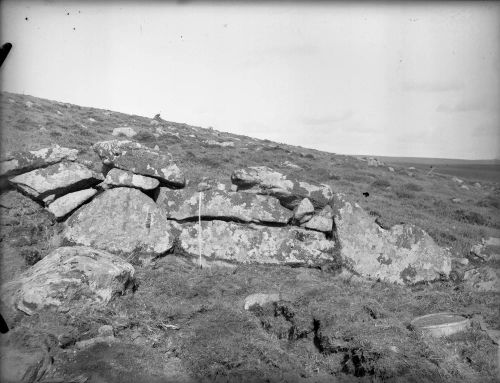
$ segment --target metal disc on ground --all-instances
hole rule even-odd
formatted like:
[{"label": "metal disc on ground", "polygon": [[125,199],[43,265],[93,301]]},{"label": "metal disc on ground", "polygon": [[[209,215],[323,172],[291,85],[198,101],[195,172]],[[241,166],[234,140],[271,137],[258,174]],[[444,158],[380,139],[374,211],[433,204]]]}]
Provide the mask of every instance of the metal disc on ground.
[{"label": "metal disc on ground", "polygon": [[435,337],[448,336],[466,330],[470,325],[470,320],[462,316],[451,313],[442,312],[440,313],[429,314],[415,318],[411,323],[414,327]]}]

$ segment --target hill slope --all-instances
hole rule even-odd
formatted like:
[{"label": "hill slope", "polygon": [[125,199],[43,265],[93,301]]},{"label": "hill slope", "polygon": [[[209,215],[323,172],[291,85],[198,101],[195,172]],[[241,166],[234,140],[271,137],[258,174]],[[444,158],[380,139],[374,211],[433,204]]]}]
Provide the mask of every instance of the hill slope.
[{"label": "hill slope", "polygon": [[[481,188],[475,187],[476,177],[465,179],[468,190],[453,181],[451,176],[440,174],[427,175],[428,168],[409,171],[407,166],[393,166],[396,172],[390,172],[386,166],[372,167],[354,157],[330,153],[263,140],[167,121],[154,125],[150,118],[79,106],[26,96],[3,93],[1,100],[2,151],[33,150],[53,144],[79,149],[82,157],[99,163],[97,156],[90,147],[94,142],[114,138],[111,133],[116,127],[132,127],[138,134],[133,139],[151,147],[158,145],[160,149],[169,152],[194,184],[206,177],[223,180],[228,180],[235,169],[248,166],[265,165],[296,178],[329,184],[334,191],[342,192],[390,226],[399,222],[413,223],[427,230],[439,244],[452,247],[458,254],[467,253],[470,246],[500,227],[497,211],[500,205],[498,182],[481,180]],[[460,199],[460,204],[451,202],[452,197]],[[370,192],[370,198],[363,197],[362,192]]]},{"label": "hill slope", "polygon": [[[91,382],[182,381],[267,381],[298,382],[343,381],[491,381],[495,380],[496,346],[477,326],[463,334],[441,340],[428,339],[409,329],[409,322],[415,316],[437,311],[450,311],[470,316],[481,314],[490,328],[500,328],[498,293],[481,293],[465,290],[458,280],[408,287],[402,287],[321,270],[239,265],[236,269],[198,269],[183,261],[180,253],[159,259],[153,266],[137,268],[138,290],[117,300],[105,308],[89,312],[44,313],[22,318],[6,343],[37,349],[42,338],[49,343],[55,375],[67,377],[82,374]],[[362,206],[387,227],[402,222],[415,224],[425,229],[440,245],[450,247],[455,258],[467,257],[472,246],[485,237],[498,236],[500,199],[498,183],[470,178],[459,184],[448,175],[428,173],[428,169],[409,170],[407,166],[394,166],[394,172],[386,166],[372,167],[357,158],[255,139],[188,125],[6,93],[1,98],[2,152],[37,149],[55,144],[79,149],[82,157],[98,165],[100,161],[90,147],[95,142],[112,138],[113,128],[132,127],[138,134],[132,139],[172,154],[193,185],[207,177],[227,182],[234,170],[245,166],[265,165],[299,179],[327,183],[334,191],[344,193]],[[283,300],[277,305],[250,313],[242,309],[243,300],[249,293],[280,292]],[[118,341],[112,345],[98,344],[82,350],[75,348],[74,342],[94,338],[101,325],[112,325]],[[42,255],[58,245],[50,240],[59,227],[40,221],[37,245]],[[28,253],[24,255],[27,263],[15,266],[22,271],[33,261]],[[2,273],[3,282],[13,277]],[[63,336],[71,339],[61,347]],[[36,222],[37,216],[27,219]]]}]

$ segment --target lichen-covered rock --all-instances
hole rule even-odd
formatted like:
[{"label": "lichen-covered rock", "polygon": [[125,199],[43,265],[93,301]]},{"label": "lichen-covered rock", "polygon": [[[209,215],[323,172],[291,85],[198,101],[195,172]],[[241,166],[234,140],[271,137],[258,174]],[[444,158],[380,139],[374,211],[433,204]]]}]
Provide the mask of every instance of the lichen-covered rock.
[{"label": "lichen-covered rock", "polygon": [[11,178],[10,182],[23,192],[33,198],[42,201],[47,197],[53,194],[55,198],[70,192],[90,187],[102,181],[104,177],[81,164],[73,162],[63,162],[43,168],[31,171]]},{"label": "lichen-covered rock", "polygon": [[133,266],[119,257],[106,252],[82,246],[62,247],[55,250],[25,272],[17,279],[2,285],[2,303],[8,307],[17,309],[27,314],[31,315],[40,310],[51,310],[61,308],[68,308],[90,304],[106,304],[116,295],[123,294],[134,282],[134,270]]},{"label": "lichen-covered rock", "polygon": [[487,239],[482,239],[481,243],[477,244],[472,247],[471,252],[476,256],[486,261],[500,261],[500,238],[494,237],[490,237]]},{"label": "lichen-covered rock", "polygon": [[[334,242],[327,239],[323,233],[291,227],[269,227],[253,224],[243,225],[234,223],[215,220],[202,223],[201,241],[202,245],[202,253],[204,261],[210,263],[235,264],[233,263],[253,264],[306,265],[310,266],[323,264],[334,260]],[[195,261],[198,256],[198,239],[199,225],[194,223],[181,224],[182,228],[179,237],[179,245],[186,253],[192,255]]]},{"label": "lichen-covered rock", "polygon": [[104,164],[121,169],[130,171],[134,173],[156,178],[170,186],[177,187],[185,187],[185,177],[179,168],[172,160],[171,156],[149,148],[139,143],[126,140],[122,141],[115,140],[107,141],[99,142],[93,145],[93,149],[99,156]]},{"label": "lichen-covered rock", "polygon": [[132,173],[132,172],[120,169],[114,168],[108,172],[104,181],[106,185],[114,186],[118,186],[131,187],[138,188],[142,190],[153,190],[159,186],[159,181],[155,178],[148,177]]},{"label": "lichen-covered rock", "polygon": [[481,267],[472,269],[465,272],[463,277],[464,281],[464,285],[470,289],[481,292],[500,292],[500,270],[496,269],[486,266]]},{"label": "lichen-covered rock", "polygon": [[[286,224],[292,218],[292,212],[282,206],[276,198],[272,197],[246,193],[230,192],[212,189],[202,192],[202,196],[201,213],[202,219],[211,218],[216,218],[241,222],[251,222],[274,223]],[[161,188],[159,196],[156,203],[163,208],[169,218],[177,220],[188,220],[198,218],[200,192],[190,189],[174,190],[166,188]]]},{"label": "lichen-covered rock", "polygon": [[165,214],[152,199],[137,189],[129,188],[115,188],[106,191],[78,210],[67,220],[64,232],[64,238],[71,243],[83,245],[108,251],[112,253],[122,255],[130,259],[136,257],[143,263],[148,263],[151,259],[164,254],[172,248],[174,239],[170,231],[170,227]]},{"label": "lichen-covered rock", "polygon": [[79,150],[66,148],[56,145],[49,148],[45,148],[33,151],[18,152],[10,153],[8,157],[0,162],[0,176],[10,177],[36,169],[44,167],[63,161],[64,160],[71,161],[75,161]]},{"label": "lichen-covered rock", "polygon": [[279,199],[282,204],[289,209],[293,209],[301,202],[303,198],[308,198],[316,208],[321,208],[327,205],[331,200],[333,196],[333,192],[329,186],[321,184],[291,180],[282,174],[271,169],[265,166],[243,168],[232,173],[231,179],[234,184],[238,186],[238,191],[243,191],[247,192],[273,196]]},{"label": "lichen-covered rock", "polygon": [[314,207],[308,198],[304,198],[298,205],[295,209],[294,212],[294,218],[297,222],[304,223],[311,219],[314,213]]},{"label": "lichen-covered rock", "polygon": [[330,205],[326,205],[321,211],[306,222],[300,226],[308,229],[315,230],[328,233],[332,231],[333,225],[333,211]]},{"label": "lichen-covered rock", "polygon": [[447,250],[438,246],[434,241],[424,230],[412,225],[395,225],[389,230],[383,229],[374,222],[373,218],[362,209],[358,204],[347,201],[344,195],[336,194],[335,198],[334,213],[337,237],[341,247],[341,254],[345,262],[356,272],[364,276],[390,282],[411,284],[421,281],[435,280],[443,276],[448,276],[451,270],[451,256]]},{"label": "lichen-covered rock", "polygon": [[51,203],[47,209],[49,211],[57,218],[61,218],[65,216],[77,208],[91,198],[97,193],[97,190],[91,188],[67,194],[57,199]]}]

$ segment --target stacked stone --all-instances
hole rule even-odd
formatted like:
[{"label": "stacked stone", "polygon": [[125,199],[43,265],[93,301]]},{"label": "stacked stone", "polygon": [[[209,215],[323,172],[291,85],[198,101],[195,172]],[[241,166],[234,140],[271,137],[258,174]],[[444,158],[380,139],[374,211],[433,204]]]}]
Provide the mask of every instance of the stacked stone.
[{"label": "stacked stone", "polygon": [[402,284],[433,280],[451,273],[451,259],[448,251],[439,247],[426,232],[412,225],[397,225],[388,230],[381,228],[359,205],[350,203],[342,194],[334,194],[328,185],[295,180],[264,166],[236,170],[227,184],[205,179],[195,188],[185,188],[186,181],[182,172],[169,155],[134,142],[113,140],[96,143],[93,148],[103,163],[104,175],[91,170],[84,161],[77,162],[77,150],[57,147],[11,154],[0,165],[0,177],[43,206],[64,224],[63,237],[70,246],[58,248],[14,280],[2,286],[1,309],[11,319],[18,309],[29,315],[43,309],[57,309],[70,310],[72,306],[105,304],[134,284],[134,268],[131,263],[146,264],[172,250],[175,242],[183,253],[197,263],[201,252],[203,264],[266,264],[308,266],[318,266],[342,259],[344,265],[361,276]]},{"label": "stacked stone", "polygon": [[92,188],[105,178],[80,163],[76,162],[78,150],[55,146],[50,148],[46,148],[35,151],[13,153],[0,163],[0,177],[7,178],[10,184],[16,187],[19,191],[45,206],[57,219],[65,216],[96,194],[97,190]]},{"label": "stacked stone", "polygon": [[167,253],[174,244],[174,230],[163,210],[159,208],[152,197],[156,194],[159,187],[168,187],[174,190],[185,186],[186,181],[183,174],[170,155],[147,147],[136,142],[112,140],[97,143],[92,147],[108,170],[104,181],[99,186],[103,191],[99,196],[73,214],[65,223],[64,237],[68,242],[79,245],[89,246],[116,254],[146,265],[153,259]]},{"label": "stacked stone", "polygon": [[[107,171],[105,179],[97,187],[100,192],[93,200],[73,213],[65,222],[64,239],[71,244],[87,246],[106,251],[145,264],[170,251],[176,238],[185,253],[192,256],[193,261],[197,262],[200,249],[205,263],[249,263],[315,265],[333,260],[334,243],[329,239],[333,224],[331,207],[327,206],[333,195],[329,187],[293,181],[288,191],[279,198],[268,193],[259,191],[257,184],[264,184],[257,177],[252,190],[246,189],[233,180],[233,184],[205,180],[196,188],[184,188],[186,182],[184,176],[169,154],[164,154],[135,142],[111,140],[97,143],[92,147],[99,156]],[[309,198],[317,205],[309,212],[299,212],[302,216],[300,221],[295,218],[294,203]],[[272,169],[259,168],[263,179]],[[239,172],[254,172],[253,167]],[[201,230],[197,219],[202,221]]]},{"label": "stacked stone", "polygon": [[328,185],[291,179],[265,166],[250,167],[234,171],[230,183],[219,183],[213,180],[205,180],[196,187],[185,187],[186,181],[182,172],[169,155],[128,140],[97,142],[93,147],[104,165],[105,177],[76,162],[76,151],[58,147],[9,157],[2,165],[2,172],[20,191],[43,204],[58,218],[65,221],[64,238],[70,244],[93,248],[144,264],[171,251],[176,240],[181,250],[197,262],[201,251],[204,262],[229,264],[248,263],[315,266],[335,261],[339,255],[345,264],[362,276],[400,283],[410,283],[436,279],[450,272],[450,256],[446,249],[439,248],[426,232],[410,225],[397,226],[387,230],[380,228],[363,209],[350,203],[340,194],[335,195]]},{"label": "stacked stone", "polygon": [[[42,309],[61,309],[68,310],[74,305],[81,307],[82,304],[105,304],[116,294],[123,293],[129,285],[134,284],[134,267],[116,255],[83,246],[59,247],[15,279],[2,286],[1,311],[8,322],[12,321],[18,310],[30,315]],[[44,207],[58,219],[62,220],[72,212],[93,197],[98,194],[97,185],[104,180],[103,175],[95,172],[82,162],[77,162],[78,150],[65,148],[57,146],[33,151],[10,153],[0,163],[0,177],[2,185],[9,184]],[[74,299],[77,295],[80,299]]]},{"label": "stacked stone", "polygon": [[[200,252],[199,235],[201,236],[202,250],[205,261],[228,264],[239,263],[252,263],[302,265],[316,266],[333,261],[335,243],[330,239],[333,225],[333,211],[329,204],[332,200],[333,194],[329,186],[291,180],[267,167],[252,167],[235,171],[231,178],[232,186],[204,181],[196,188],[173,190],[169,188],[160,188],[157,204],[166,212],[168,218],[179,223],[178,243],[184,252],[194,257]],[[303,210],[308,201],[311,210]],[[198,219],[201,219],[201,234],[199,229]]]}]

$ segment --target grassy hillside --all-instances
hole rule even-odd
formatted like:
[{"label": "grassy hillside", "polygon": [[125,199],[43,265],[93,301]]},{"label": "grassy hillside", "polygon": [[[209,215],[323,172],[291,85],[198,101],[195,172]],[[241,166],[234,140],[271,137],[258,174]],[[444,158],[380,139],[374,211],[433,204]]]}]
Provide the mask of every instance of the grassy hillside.
[{"label": "grassy hillside", "polygon": [[[476,178],[462,175],[469,190],[462,189],[449,175],[437,174],[427,175],[429,168],[424,166],[409,172],[407,168],[413,164],[393,165],[395,172],[390,172],[387,167],[368,167],[366,163],[353,157],[298,147],[167,121],[158,126],[152,126],[150,118],[79,106],[26,96],[3,93],[1,99],[2,152],[35,149],[56,143],[60,145],[79,149],[82,157],[100,163],[90,146],[97,141],[115,138],[111,134],[114,128],[127,126],[135,129],[139,134],[133,139],[152,147],[158,145],[160,149],[171,153],[191,183],[198,183],[203,176],[228,181],[233,170],[246,166],[265,165],[299,179],[322,182],[331,186],[334,191],[344,192],[388,226],[403,222],[416,224],[427,230],[440,245],[450,246],[457,257],[468,253],[470,246],[500,229],[500,190],[498,182],[481,180],[481,188],[475,187]],[[219,147],[206,141],[232,142],[234,146]],[[153,136],[158,127],[167,133],[160,137]],[[301,168],[297,169],[284,165],[287,161]],[[364,198],[362,192],[370,192],[370,197]],[[460,203],[451,202],[452,197],[460,199]]]},{"label": "grassy hillside", "polygon": [[[242,266],[231,269],[197,269],[174,254],[158,260],[153,266],[136,269],[139,286],[135,293],[116,300],[108,307],[90,312],[46,313],[23,318],[11,338],[32,347],[57,326],[73,329],[79,340],[94,337],[99,325],[112,324],[121,343],[74,352],[54,347],[54,362],[59,375],[85,374],[91,382],[161,382],[195,378],[202,381],[233,382],[277,382],[384,381],[445,382],[496,381],[496,345],[475,325],[470,331],[440,340],[428,339],[413,331],[408,324],[416,316],[438,311],[451,311],[471,317],[480,313],[490,328],[500,329],[499,298],[498,293],[477,293],[468,291],[456,280],[404,287],[313,269]],[[425,229],[440,245],[449,247],[456,258],[467,256],[471,247],[484,237],[500,236],[500,187],[495,181],[481,181],[481,186],[475,186],[476,179],[463,176],[465,189],[445,174],[428,174],[428,168],[408,169],[407,165],[393,165],[395,172],[390,172],[387,166],[371,167],[357,158],[241,136],[168,121],[157,124],[150,118],[79,106],[9,93],[1,93],[1,153],[42,148],[55,143],[80,150],[83,158],[93,161],[97,171],[100,161],[90,147],[94,142],[115,138],[111,135],[113,128],[129,126],[139,133],[134,139],[146,145],[171,153],[191,184],[199,182],[204,176],[227,182],[233,170],[246,166],[266,165],[295,178],[329,184],[334,191],[346,193],[387,227],[403,222],[415,224]],[[241,308],[246,295],[258,292],[282,292],[285,303],[261,311],[247,312]],[[164,324],[175,324],[180,330],[166,330]]]}]

